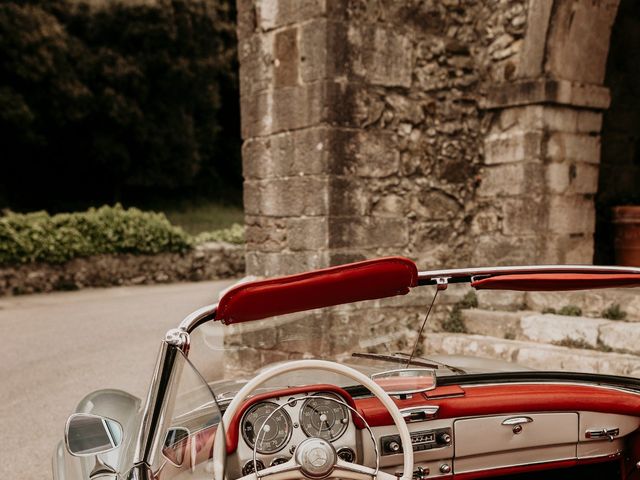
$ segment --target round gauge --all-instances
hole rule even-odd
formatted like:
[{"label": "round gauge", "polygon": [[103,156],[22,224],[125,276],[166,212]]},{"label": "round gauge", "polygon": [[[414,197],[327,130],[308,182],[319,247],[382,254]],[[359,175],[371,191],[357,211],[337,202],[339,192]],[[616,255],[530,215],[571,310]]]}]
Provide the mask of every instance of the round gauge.
[{"label": "round gauge", "polygon": [[349,410],[341,403],[329,399],[324,397],[329,397],[338,398],[333,395],[324,393],[319,393],[317,398],[310,398],[302,405],[300,416],[300,424],[305,434],[310,437],[318,437],[331,442],[335,441],[344,433],[348,426],[349,422]]},{"label": "round gauge", "polygon": [[251,448],[254,448],[257,436],[257,452],[264,454],[272,454],[277,452],[283,448],[287,443],[292,433],[292,426],[290,416],[282,409],[274,412],[280,405],[270,402],[261,402],[251,407],[245,414],[242,420],[241,425],[242,434],[245,441]]}]

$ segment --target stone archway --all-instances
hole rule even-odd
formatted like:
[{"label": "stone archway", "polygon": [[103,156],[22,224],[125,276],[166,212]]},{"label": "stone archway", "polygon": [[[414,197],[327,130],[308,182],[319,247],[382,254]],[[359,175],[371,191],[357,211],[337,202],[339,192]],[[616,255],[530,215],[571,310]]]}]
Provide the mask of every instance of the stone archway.
[{"label": "stone archway", "polygon": [[591,263],[594,255],[595,205],[599,173],[602,113],[610,104],[609,91],[604,82],[611,30],[620,0],[576,0],[570,1],[530,0],[528,7],[528,22],[523,45],[512,72],[513,79],[498,86],[488,94],[487,107],[494,117],[485,140],[484,186],[479,189],[479,198],[487,210],[480,209],[479,219],[486,213],[498,196],[502,228],[497,237],[481,239],[476,254],[476,263]]}]

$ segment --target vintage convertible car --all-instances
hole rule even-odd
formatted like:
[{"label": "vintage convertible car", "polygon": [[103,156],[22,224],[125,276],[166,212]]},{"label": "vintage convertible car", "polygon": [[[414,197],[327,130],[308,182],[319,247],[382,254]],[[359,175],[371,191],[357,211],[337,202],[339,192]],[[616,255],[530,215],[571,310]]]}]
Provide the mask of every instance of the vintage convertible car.
[{"label": "vintage convertible car", "polygon": [[[494,361],[436,357],[422,350],[420,338],[439,291],[461,284],[477,289],[553,291],[640,286],[640,269],[619,267],[553,266],[478,268],[419,272],[411,260],[391,256],[287,277],[241,283],[226,291],[217,304],[198,309],[164,337],[147,398],[143,402],[121,391],[105,390],[87,395],[67,422],[64,442],[59,443],[53,458],[54,479],[160,479],[270,480],[342,478],[351,480],[510,478],[615,479],[640,478],[640,380],[633,378],[574,372],[537,371]],[[394,312],[402,311],[399,297],[421,288],[435,294],[424,304],[425,320],[408,324]],[[391,352],[405,346],[405,353]]]}]

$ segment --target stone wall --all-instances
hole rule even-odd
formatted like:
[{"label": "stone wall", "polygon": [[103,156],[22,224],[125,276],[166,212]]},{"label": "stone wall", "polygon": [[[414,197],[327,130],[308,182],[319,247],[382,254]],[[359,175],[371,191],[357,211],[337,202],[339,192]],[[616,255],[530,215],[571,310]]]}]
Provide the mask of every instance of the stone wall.
[{"label": "stone wall", "polygon": [[525,0],[406,2],[327,1],[243,0],[238,3],[244,152],[245,200],[249,273],[263,275],[286,273],[379,255],[402,253],[429,267],[469,264],[474,244],[468,240],[474,224],[479,167],[483,162],[483,137],[488,126],[480,108],[488,85],[514,75],[527,17]]},{"label": "stone wall", "polygon": [[198,281],[225,278],[241,277],[244,273],[244,247],[225,243],[209,243],[198,246],[185,254],[165,253],[154,255],[132,255],[128,254],[100,255],[84,258],[77,258],[62,264],[51,264],[37,263],[14,266],[0,266],[0,296],[54,291],[55,290],[76,290],[80,288],[162,283],[168,283],[180,281]]}]

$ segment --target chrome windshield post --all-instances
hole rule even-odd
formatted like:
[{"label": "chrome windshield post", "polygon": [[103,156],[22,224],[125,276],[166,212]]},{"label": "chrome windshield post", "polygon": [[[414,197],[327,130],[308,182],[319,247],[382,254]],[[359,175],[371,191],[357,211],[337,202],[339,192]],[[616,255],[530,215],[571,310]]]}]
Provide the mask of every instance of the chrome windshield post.
[{"label": "chrome windshield post", "polygon": [[166,419],[165,414],[171,385],[179,379],[181,363],[175,362],[180,354],[187,355],[189,348],[189,335],[186,331],[179,329],[172,329],[167,332],[161,346],[144,409],[134,455],[134,465],[153,465],[154,455],[157,450],[158,445],[162,440],[160,436]]},{"label": "chrome windshield post", "polygon": [[171,385],[178,380],[180,374],[179,363],[175,361],[180,354],[188,355],[190,343],[190,333],[201,324],[215,319],[217,308],[217,303],[199,309],[185,317],[177,329],[172,329],[167,332],[161,344],[149,390],[146,400],[134,454],[134,465],[153,465],[154,455],[159,444],[163,440],[160,436],[166,420],[165,415]]}]

